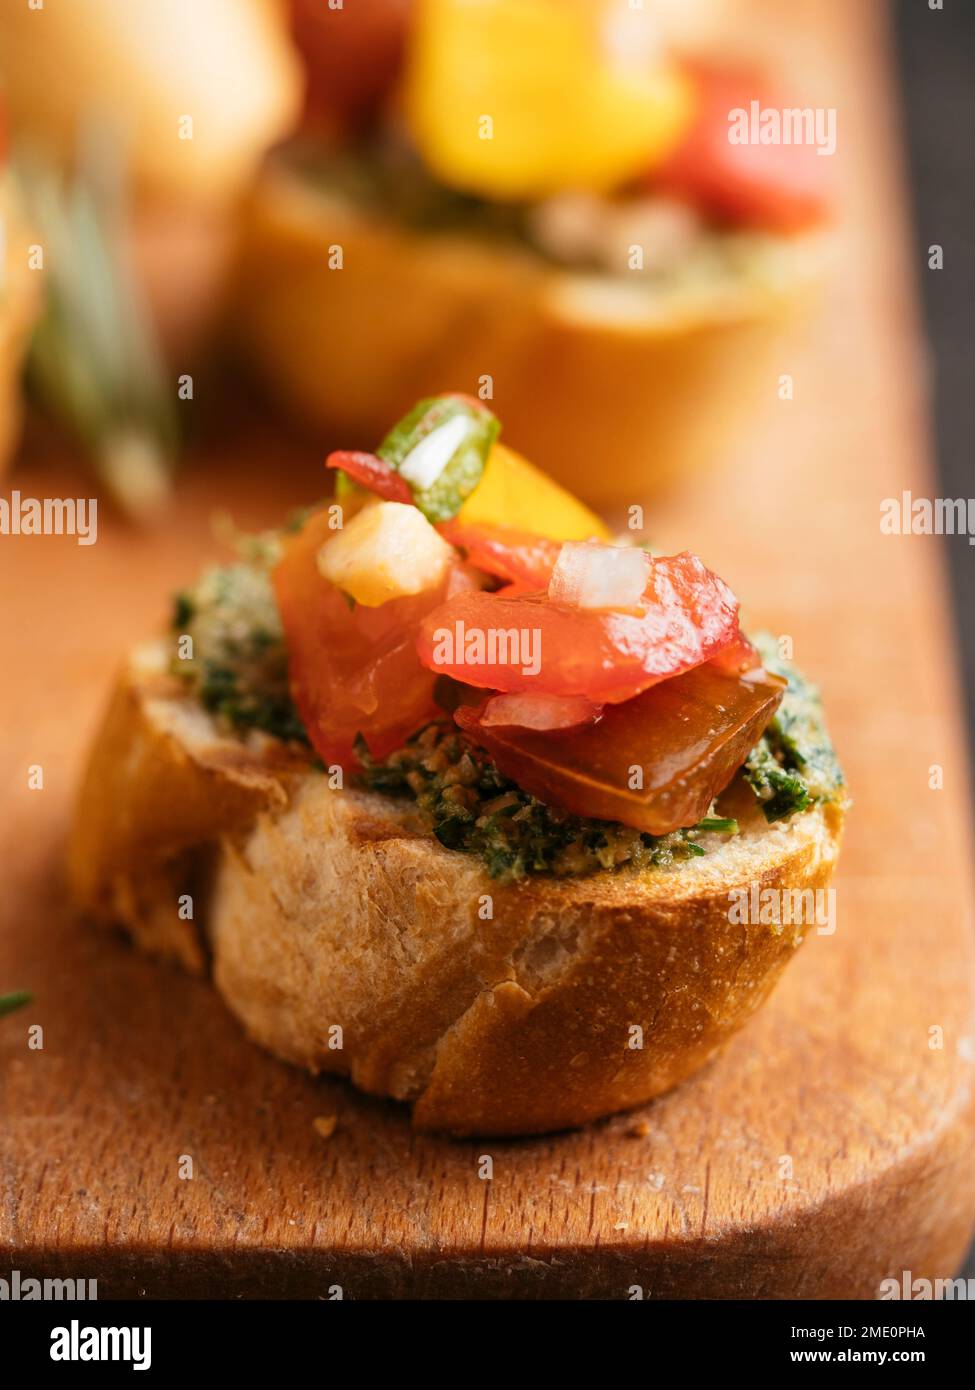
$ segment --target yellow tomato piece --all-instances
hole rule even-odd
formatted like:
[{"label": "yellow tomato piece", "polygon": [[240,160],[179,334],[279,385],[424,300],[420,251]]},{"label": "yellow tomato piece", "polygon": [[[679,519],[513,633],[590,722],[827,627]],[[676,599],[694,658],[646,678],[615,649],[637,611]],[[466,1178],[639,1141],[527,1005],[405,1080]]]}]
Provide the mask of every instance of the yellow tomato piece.
[{"label": "yellow tomato piece", "polygon": [[499,199],[541,197],[566,188],[606,191],[652,168],[677,142],[693,114],[693,92],[686,78],[662,59],[650,15],[622,0],[419,0],[406,77],[406,108],[414,139],[433,172],[451,186]]},{"label": "yellow tomato piece", "polygon": [[495,443],[492,448],[481,481],[461,507],[457,520],[463,524],[501,525],[558,540],[609,539],[610,533],[603,521],[570,493],[517,453],[500,443]]}]

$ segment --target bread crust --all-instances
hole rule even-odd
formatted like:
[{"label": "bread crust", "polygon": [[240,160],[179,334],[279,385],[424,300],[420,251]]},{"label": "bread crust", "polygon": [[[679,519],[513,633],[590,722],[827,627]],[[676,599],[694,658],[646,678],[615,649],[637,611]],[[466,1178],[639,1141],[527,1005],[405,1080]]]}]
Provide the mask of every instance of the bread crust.
[{"label": "bread crust", "polygon": [[[771,828],[745,805],[741,834],[672,869],[604,872],[576,879],[535,876],[507,886],[490,879],[478,859],[446,849],[422,830],[411,805],[373,793],[329,786],[329,778],[277,743],[221,737],[196,704],[172,686],[143,654],[124,674],[95,747],[78,808],[69,861],[75,900],[90,915],[126,926],[140,946],[200,970],[209,954],[216,987],[253,1039],[290,1063],[346,1076],[366,1091],[411,1102],[417,1127],[460,1134],[510,1135],[560,1130],[646,1101],[675,1085],[711,1057],[759,1006],[810,927],[729,920],[732,890],[821,889],[828,885],[838,851],[843,814],[839,805],[823,805]],[[180,919],[177,901],[205,876],[207,892],[194,897],[193,922]]]}]

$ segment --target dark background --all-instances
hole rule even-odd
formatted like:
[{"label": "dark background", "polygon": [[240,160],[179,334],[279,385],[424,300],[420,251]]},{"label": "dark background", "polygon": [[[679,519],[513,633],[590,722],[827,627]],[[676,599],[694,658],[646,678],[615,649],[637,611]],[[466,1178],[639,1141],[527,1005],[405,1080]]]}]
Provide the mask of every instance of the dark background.
[{"label": "dark background", "polygon": [[[975,498],[972,463],[975,434],[975,376],[972,369],[972,321],[975,310],[975,3],[971,0],[943,0],[944,10],[931,10],[927,0],[898,0],[895,10],[898,56],[904,100],[904,119],[912,194],[916,264],[930,350],[936,449],[940,496]],[[944,542],[954,596],[959,663],[963,673],[972,767],[975,761],[975,550],[962,537],[947,537]],[[944,269],[935,272],[927,269],[927,247],[936,243],[944,247]],[[975,1279],[975,1249],[973,1245],[963,1274]]]}]

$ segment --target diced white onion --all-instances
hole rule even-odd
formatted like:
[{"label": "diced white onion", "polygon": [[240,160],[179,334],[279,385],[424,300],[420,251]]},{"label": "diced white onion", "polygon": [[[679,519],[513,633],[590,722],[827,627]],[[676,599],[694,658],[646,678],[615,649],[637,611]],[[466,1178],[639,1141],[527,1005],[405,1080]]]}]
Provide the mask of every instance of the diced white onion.
[{"label": "diced white onion", "polygon": [[473,423],[466,415],[458,414],[423,438],[410,452],[397,470],[409,483],[419,490],[426,490],[437,481],[458,448],[470,431]]},{"label": "diced white onion", "polygon": [[650,577],[650,558],[645,551],[634,547],[613,546],[590,542],[566,542],[562,547],[549,583],[548,594],[552,600],[583,608],[631,610],[639,609]]}]

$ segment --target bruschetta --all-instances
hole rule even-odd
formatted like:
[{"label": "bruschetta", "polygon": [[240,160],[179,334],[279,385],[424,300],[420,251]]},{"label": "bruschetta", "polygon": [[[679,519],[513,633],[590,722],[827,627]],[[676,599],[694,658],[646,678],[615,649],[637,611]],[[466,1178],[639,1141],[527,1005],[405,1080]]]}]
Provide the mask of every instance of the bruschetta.
[{"label": "bruschetta", "polygon": [[[622,0],[414,0],[360,0],[355,13],[292,0],[297,37],[308,74],[309,114],[304,130],[271,158],[247,206],[231,302],[230,340],[292,416],[333,437],[374,437],[390,416],[449,380],[472,392],[486,391],[523,449],[578,494],[601,503],[630,498],[722,457],[732,423],[769,389],[771,352],[787,319],[814,299],[830,258],[831,162],[806,138],[786,144],[732,141],[731,116],[799,107],[760,73],[679,62],[656,32],[654,6],[635,7]],[[617,467],[594,470],[606,419],[613,420]]]},{"label": "bruschetta", "polygon": [[814,688],[780,657],[775,641],[741,631],[736,596],[695,554],[656,555],[633,536],[611,538],[597,516],[498,440],[498,421],[480,401],[450,393],[419,402],[375,450],[332,453],[336,498],[245,544],[233,564],[209,571],[176,597],[171,630],[136,649],[122,672],[82,787],[69,858],[77,905],[96,919],[125,926],[141,947],[205,971],[253,1039],[291,1063],[348,1076],[364,1090],[411,1103],[416,1125],[458,1135],[544,1133],[647,1102],[711,1059],[761,1002],[818,917],[838,853],[847,795]]}]

